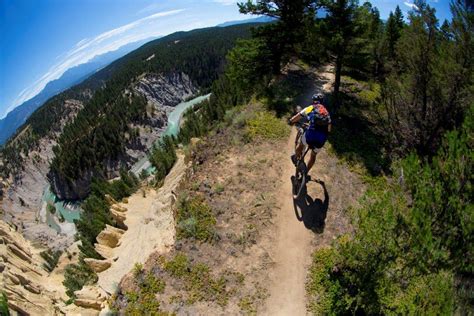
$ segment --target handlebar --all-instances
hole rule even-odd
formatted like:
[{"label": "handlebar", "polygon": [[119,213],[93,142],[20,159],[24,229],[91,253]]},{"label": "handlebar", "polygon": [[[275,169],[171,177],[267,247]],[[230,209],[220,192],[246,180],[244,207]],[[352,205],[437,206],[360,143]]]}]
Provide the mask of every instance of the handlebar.
[{"label": "handlebar", "polygon": [[295,123],[295,125],[296,127],[305,129],[309,127],[310,125],[310,124],[306,122],[302,123],[300,122],[299,122]]}]

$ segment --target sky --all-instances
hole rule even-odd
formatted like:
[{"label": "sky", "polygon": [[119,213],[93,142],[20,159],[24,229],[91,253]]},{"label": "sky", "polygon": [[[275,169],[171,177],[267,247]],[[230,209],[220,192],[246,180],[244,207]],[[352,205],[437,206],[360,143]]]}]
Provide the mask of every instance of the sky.
[{"label": "sky", "polygon": [[[0,118],[4,117],[12,109],[39,93],[49,81],[59,78],[67,69],[86,62],[96,56],[116,49],[128,43],[152,37],[162,36],[175,32],[216,25],[223,22],[243,19],[251,17],[239,14],[236,4],[237,0],[0,0]],[[405,14],[411,9],[414,0],[372,0],[372,4],[379,8],[382,18],[387,18],[389,14],[398,4]],[[438,18],[442,21],[446,18],[450,19],[449,0],[427,0],[429,4],[436,8]]]}]

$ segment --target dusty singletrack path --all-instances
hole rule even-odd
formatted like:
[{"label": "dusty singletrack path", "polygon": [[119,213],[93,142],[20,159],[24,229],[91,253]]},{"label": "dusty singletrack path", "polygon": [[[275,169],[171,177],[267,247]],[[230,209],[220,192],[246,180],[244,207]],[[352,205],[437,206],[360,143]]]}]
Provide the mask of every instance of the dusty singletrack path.
[{"label": "dusty singletrack path", "polygon": [[[298,201],[293,201],[291,177],[294,173],[294,167],[289,157],[294,151],[294,141],[297,131],[293,128],[286,147],[287,159],[282,161],[283,171],[282,177],[283,183],[279,191],[279,212],[276,219],[276,233],[274,249],[272,251],[272,258],[275,263],[274,267],[269,272],[271,282],[269,286],[269,297],[266,305],[263,309],[263,315],[307,315],[305,286],[308,269],[311,263],[311,255],[314,249],[324,244],[329,243],[333,236],[322,238],[329,204],[329,199],[326,187],[313,181],[307,184],[307,196]],[[313,82],[297,102],[303,106],[311,103],[311,95],[318,91],[327,91],[332,87],[333,77],[331,66],[327,66],[315,73]],[[317,156],[316,165],[310,173],[313,179],[317,178],[327,182],[331,181],[332,175],[328,173],[327,154],[325,150]]]},{"label": "dusty singletrack path", "polygon": [[311,262],[312,242],[314,235],[310,230],[306,229],[298,219],[295,214],[292,195],[292,185],[290,179],[294,171],[294,167],[289,158],[294,148],[294,138],[297,133],[293,130],[287,145],[286,150],[288,154],[288,158],[284,163],[284,171],[282,176],[284,180],[280,193],[280,209],[277,218],[277,231],[276,243],[273,256],[276,265],[270,275],[273,284],[270,285],[270,296],[267,302],[265,314],[270,315],[306,315],[306,301],[305,284],[307,269]]}]

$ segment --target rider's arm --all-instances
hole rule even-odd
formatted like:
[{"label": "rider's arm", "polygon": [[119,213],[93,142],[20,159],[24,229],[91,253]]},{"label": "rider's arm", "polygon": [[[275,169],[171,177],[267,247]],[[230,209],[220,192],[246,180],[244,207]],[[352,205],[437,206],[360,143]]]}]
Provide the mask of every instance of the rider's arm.
[{"label": "rider's arm", "polygon": [[290,120],[290,123],[293,124],[297,123],[301,118],[301,114],[299,113],[297,113],[297,114],[293,116]]},{"label": "rider's arm", "polygon": [[313,110],[313,106],[308,106],[299,112],[290,119],[290,123],[293,124],[294,124],[300,121],[303,117],[307,117],[308,114]]},{"label": "rider's arm", "polygon": [[331,132],[332,128],[332,124],[330,124],[332,123],[328,124],[328,132]]}]

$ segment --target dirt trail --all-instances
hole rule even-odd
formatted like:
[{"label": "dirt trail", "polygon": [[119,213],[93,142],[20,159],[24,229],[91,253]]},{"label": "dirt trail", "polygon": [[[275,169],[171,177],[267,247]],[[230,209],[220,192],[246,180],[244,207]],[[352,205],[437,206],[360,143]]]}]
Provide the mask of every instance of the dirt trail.
[{"label": "dirt trail", "polygon": [[[277,234],[275,252],[273,259],[276,263],[274,271],[272,271],[271,276],[273,283],[270,287],[270,296],[267,302],[267,309],[265,314],[272,315],[306,315],[305,298],[305,284],[306,272],[311,260],[312,242],[314,235],[311,231],[304,228],[295,216],[290,178],[293,173],[294,168],[289,158],[284,164],[283,173],[282,177],[284,180],[280,193],[280,204],[281,210],[277,218]],[[293,131],[288,142],[286,149],[288,156],[293,152],[295,132]]]},{"label": "dirt trail", "polygon": [[[278,193],[280,209],[276,222],[276,243],[272,255],[275,265],[274,269],[270,272],[270,295],[263,313],[267,315],[306,315],[306,300],[305,283],[308,269],[311,262],[311,252],[322,243],[314,234],[324,232],[324,223],[328,207],[329,199],[326,187],[316,182],[309,182],[307,188],[307,196],[295,202],[292,197],[292,185],[290,179],[294,172],[294,167],[289,158],[294,151],[294,139],[297,132],[293,129],[286,147],[286,151],[288,159],[282,162],[283,171],[282,178],[283,183]],[[328,66],[323,68],[305,94],[297,101],[303,106],[310,103],[312,94],[318,91],[329,91],[333,81],[333,74],[329,71],[332,69]],[[318,155],[316,165],[310,174],[315,178],[319,178],[323,180],[330,180],[331,176],[327,174],[327,153]]]}]

